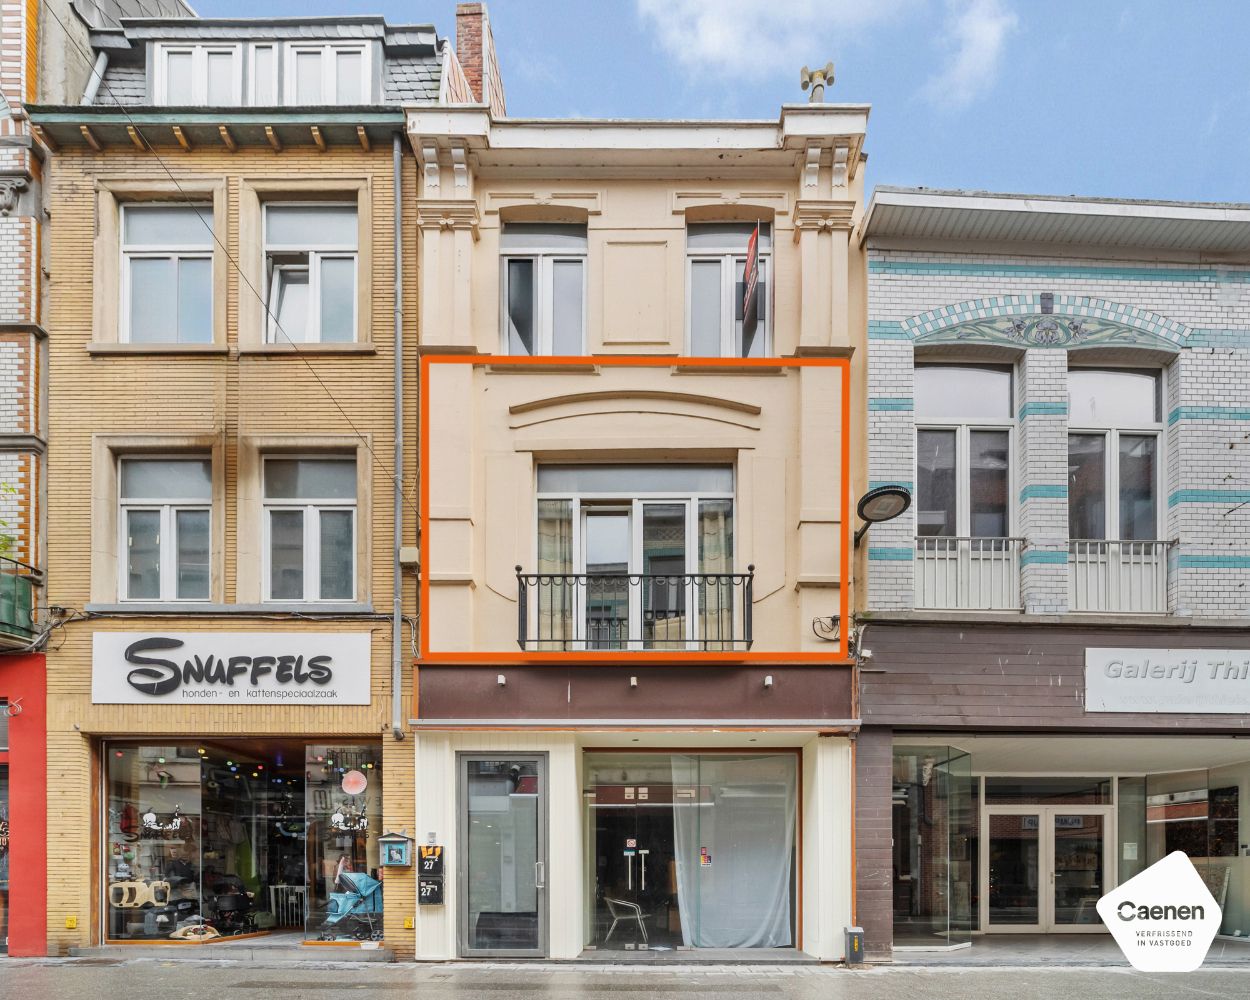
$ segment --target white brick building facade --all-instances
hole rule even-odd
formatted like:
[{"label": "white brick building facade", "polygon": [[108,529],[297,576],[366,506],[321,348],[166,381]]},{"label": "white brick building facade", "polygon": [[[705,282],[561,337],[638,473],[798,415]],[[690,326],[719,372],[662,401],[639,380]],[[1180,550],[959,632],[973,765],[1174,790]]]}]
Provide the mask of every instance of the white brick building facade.
[{"label": "white brick building facade", "polygon": [[[1176,253],[1120,249],[1091,257],[1077,256],[1071,245],[1020,253],[984,253],[968,240],[941,251],[931,242],[911,251],[899,238],[875,239],[870,229],[867,240],[869,276],[869,477],[872,484],[901,483],[913,489],[916,480],[915,423],[912,401],[913,366],[918,358],[1011,363],[1015,374],[1012,525],[1023,541],[1020,559],[1021,610],[1031,614],[1069,611],[1068,412],[1068,364],[1158,368],[1164,381],[1161,504],[1167,557],[1167,613],[1204,618],[1229,618],[1250,614],[1250,337],[1250,264],[1183,262]],[[915,511],[873,528],[870,536],[868,609],[883,611],[913,609]],[[1021,330],[1046,315],[1055,319],[1064,343],[1039,344]]]}]

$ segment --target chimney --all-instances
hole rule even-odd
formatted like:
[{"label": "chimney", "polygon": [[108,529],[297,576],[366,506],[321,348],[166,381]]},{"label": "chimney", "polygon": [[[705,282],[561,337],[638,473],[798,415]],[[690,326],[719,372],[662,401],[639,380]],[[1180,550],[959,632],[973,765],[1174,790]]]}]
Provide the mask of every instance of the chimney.
[{"label": "chimney", "polygon": [[503,117],[506,113],[503,87],[495,52],[493,37],[485,4],[481,2],[463,2],[456,5],[456,55],[476,102],[488,103],[495,117]]}]

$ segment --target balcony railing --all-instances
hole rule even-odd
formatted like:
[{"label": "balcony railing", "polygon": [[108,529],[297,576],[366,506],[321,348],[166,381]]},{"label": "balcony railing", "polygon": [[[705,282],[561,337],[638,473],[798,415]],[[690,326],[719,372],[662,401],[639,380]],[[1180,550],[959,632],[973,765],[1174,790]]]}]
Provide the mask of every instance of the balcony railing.
[{"label": "balcony railing", "polygon": [[1069,606],[1073,611],[1094,612],[1163,613],[1167,611],[1168,542],[1159,540],[1074,540],[1069,545]]},{"label": "balcony railing", "polygon": [[1019,588],[1021,539],[1013,537],[995,538],[940,536],[921,536],[916,538],[915,583],[915,607],[926,609],[965,610],[1019,610],[1021,606]]},{"label": "balcony railing", "polygon": [[746,573],[670,574],[525,574],[518,565],[518,645],[525,651],[729,651],[750,649],[752,638],[753,564]]},{"label": "balcony railing", "polygon": [[34,592],[40,578],[39,572],[31,566],[0,555],[0,646],[9,647],[23,645],[35,635],[34,610],[35,606]]}]

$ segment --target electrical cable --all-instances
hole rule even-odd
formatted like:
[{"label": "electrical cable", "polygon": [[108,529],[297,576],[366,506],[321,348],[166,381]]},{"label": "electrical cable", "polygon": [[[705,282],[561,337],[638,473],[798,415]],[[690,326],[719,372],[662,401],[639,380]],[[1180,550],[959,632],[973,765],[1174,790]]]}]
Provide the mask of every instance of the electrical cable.
[{"label": "electrical cable", "polygon": [[[301,360],[351,429],[365,447],[377,467],[384,473],[415,516],[420,514],[392,472],[382,463],[365,434],[359,430],[306,355],[290,337],[273,314],[267,301],[243,271],[234,257],[214,230],[212,224],[197,211],[196,215],[208,231],[214,243],[222,252],[240,280],[261,305],[267,318],[290,346],[294,354]],[[145,150],[152,155],[173,184],[188,207],[195,208],[196,204],[182,187],[172,170],[148,140],[123,104],[117,98],[102,78],[99,88],[106,93],[134,130]],[[58,24],[73,48],[83,57],[94,72],[94,61],[90,55],[72,35],[53,7],[45,4],[46,10]],[[394,191],[394,197],[399,198],[402,192]]]}]

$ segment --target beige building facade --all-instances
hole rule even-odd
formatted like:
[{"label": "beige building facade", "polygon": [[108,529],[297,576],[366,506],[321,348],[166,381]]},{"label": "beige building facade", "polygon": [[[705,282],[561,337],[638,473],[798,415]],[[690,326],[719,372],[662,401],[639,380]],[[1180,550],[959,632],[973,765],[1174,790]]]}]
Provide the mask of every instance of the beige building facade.
[{"label": "beige building facade", "polygon": [[851,409],[864,307],[860,257],[849,238],[861,210],[865,106],[786,106],[776,121],[696,123],[495,119],[485,108],[409,110],[407,130],[420,167],[417,195],[421,365],[421,646],[414,706],[417,828],[448,850],[442,906],[419,907],[415,950],[419,959],[529,955],[565,959],[620,950],[721,948],[796,949],[828,962],[844,958],[844,929],[853,923],[850,799],[856,710],[845,627],[848,593]]}]

